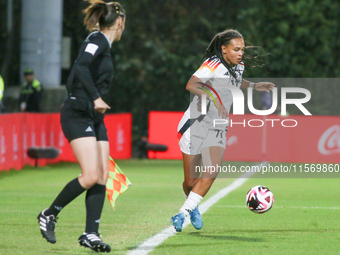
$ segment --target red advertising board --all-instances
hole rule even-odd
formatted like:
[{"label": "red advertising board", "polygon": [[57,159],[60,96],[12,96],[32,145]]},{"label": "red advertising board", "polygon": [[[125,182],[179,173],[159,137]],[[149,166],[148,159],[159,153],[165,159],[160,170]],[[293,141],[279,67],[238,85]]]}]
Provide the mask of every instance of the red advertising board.
[{"label": "red advertising board", "polygon": [[[228,128],[226,153],[223,159],[231,161],[257,161],[284,162],[325,163],[339,163],[340,155],[340,117],[336,116],[313,116],[293,115],[286,117],[277,115],[261,116],[247,114],[245,115],[229,115],[230,123]],[[181,159],[181,152],[178,146],[177,135],[177,126],[183,114],[182,112],[150,112],[149,117],[149,142],[168,145],[169,150],[165,152],[149,152],[149,156],[153,158],[164,159]]]},{"label": "red advertising board", "polygon": [[182,157],[181,151],[178,146],[177,135],[177,126],[179,122],[183,115],[183,112],[167,112],[153,111],[149,113],[149,143],[163,144],[168,146],[168,150],[164,152],[160,152],[148,151],[148,157],[155,159],[178,159]]},{"label": "red advertising board", "polygon": [[[39,159],[39,165],[43,167],[47,163],[56,163],[61,161],[74,162],[76,161],[70,146],[61,129],[60,120],[60,113],[41,114],[35,113],[17,113],[15,114],[6,114],[0,115],[0,171],[14,169],[22,169],[25,164],[34,165],[35,161],[27,156],[27,149],[34,146],[43,147],[54,147],[58,148],[60,155],[55,159],[51,160]],[[122,114],[109,114],[105,116],[105,123],[107,128],[110,145],[110,155],[115,159],[126,159],[131,158],[132,150],[132,116],[129,112]]]},{"label": "red advertising board", "polygon": [[105,116],[105,124],[107,128],[108,135],[110,146],[110,155],[115,159],[127,159],[131,158],[132,152],[132,113],[124,113],[122,114],[113,114]]},{"label": "red advertising board", "polygon": [[295,119],[298,123],[296,127],[290,128],[286,128],[280,125],[274,129],[268,128],[267,139],[266,157],[268,161],[279,162],[294,162],[317,163],[340,163],[340,117],[322,116],[289,116],[288,119]]}]

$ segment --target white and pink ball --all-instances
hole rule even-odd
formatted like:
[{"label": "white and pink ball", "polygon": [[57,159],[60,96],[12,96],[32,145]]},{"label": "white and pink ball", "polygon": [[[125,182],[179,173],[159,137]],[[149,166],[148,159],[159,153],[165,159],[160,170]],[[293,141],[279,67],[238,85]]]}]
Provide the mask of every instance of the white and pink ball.
[{"label": "white and pink ball", "polygon": [[252,212],[261,214],[266,212],[270,210],[272,207],[274,202],[274,198],[273,194],[268,188],[264,186],[259,185],[250,189],[247,194],[246,199],[246,203],[248,207]]}]

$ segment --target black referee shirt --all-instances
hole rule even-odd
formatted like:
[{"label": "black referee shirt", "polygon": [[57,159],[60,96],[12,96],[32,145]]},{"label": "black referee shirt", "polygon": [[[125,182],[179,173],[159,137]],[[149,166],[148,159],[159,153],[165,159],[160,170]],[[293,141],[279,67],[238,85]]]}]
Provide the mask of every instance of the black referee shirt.
[{"label": "black referee shirt", "polygon": [[112,58],[110,52],[111,45],[107,38],[103,33],[97,31],[90,34],[86,39],[82,45],[77,59],[75,62],[67,82],[67,89],[69,96],[77,97],[93,101],[98,98],[107,93],[110,88],[113,76],[113,69]]}]

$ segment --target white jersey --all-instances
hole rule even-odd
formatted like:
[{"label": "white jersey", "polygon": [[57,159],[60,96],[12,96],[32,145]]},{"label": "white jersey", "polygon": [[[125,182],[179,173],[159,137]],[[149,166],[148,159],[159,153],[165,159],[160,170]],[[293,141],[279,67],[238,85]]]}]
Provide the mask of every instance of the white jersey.
[{"label": "white jersey", "polygon": [[[201,66],[193,75],[200,79],[203,83],[209,85],[204,88],[209,90],[217,101],[219,96],[225,109],[230,113],[230,109],[233,101],[233,97],[231,91],[225,86],[236,86],[240,88],[242,81],[242,77],[244,70],[244,65],[245,64],[241,63],[233,67],[236,74],[236,79],[230,74],[227,68],[223,65],[218,57],[214,56],[206,60]],[[225,130],[228,125],[217,125],[214,128],[213,121],[215,119],[220,119],[223,117],[218,115],[218,111],[212,99],[207,100],[207,113],[201,122],[204,126],[210,129],[216,129]],[[189,107],[185,113],[186,117],[191,119],[195,119],[202,115],[199,105],[200,101],[198,96],[195,95],[189,106]],[[216,91],[218,95],[206,87],[210,86]],[[195,86],[195,84],[190,84],[190,86]],[[198,83],[197,86],[201,86]],[[229,117],[226,118],[229,120]]]}]

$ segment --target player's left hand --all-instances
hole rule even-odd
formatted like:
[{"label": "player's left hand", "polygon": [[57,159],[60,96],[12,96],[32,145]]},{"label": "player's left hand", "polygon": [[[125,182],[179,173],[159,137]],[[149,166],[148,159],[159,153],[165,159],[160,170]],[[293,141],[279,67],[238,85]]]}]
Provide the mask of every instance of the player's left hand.
[{"label": "player's left hand", "polygon": [[275,86],[273,83],[269,82],[258,82],[260,83],[255,83],[254,88],[255,90],[260,91],[264,91],[269,92],[273,90],[273,86],[274,88]]}]

